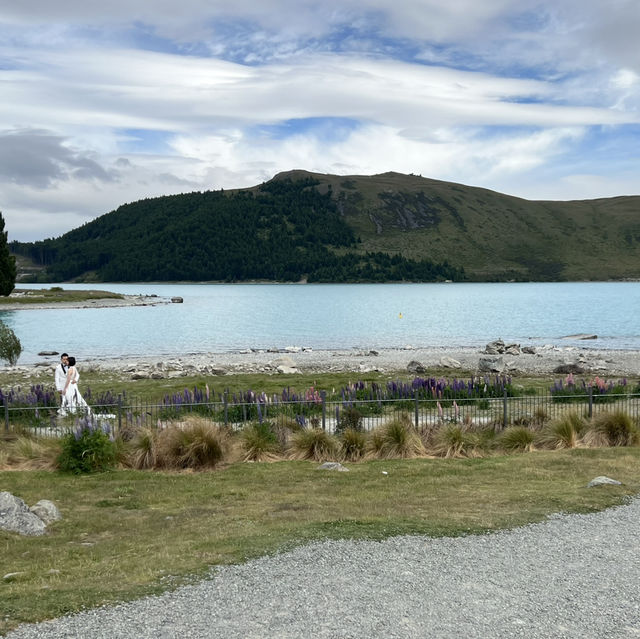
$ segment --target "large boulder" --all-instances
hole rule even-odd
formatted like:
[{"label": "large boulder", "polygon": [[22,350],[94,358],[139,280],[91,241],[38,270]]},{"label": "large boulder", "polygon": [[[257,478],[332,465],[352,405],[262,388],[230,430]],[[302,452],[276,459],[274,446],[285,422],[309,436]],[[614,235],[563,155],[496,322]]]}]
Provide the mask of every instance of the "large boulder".
[{"label": "large boulder", "polygon": [[497,339],[487,344],[485,347],[484,353],[490,355],[503,354],[505,349],[505,342],[501,339]]},{"label": "large boulder", "polygon": [[503,357],[480,357],[478,364],[478,371],[488,373],[502,373],[505,371],[506,367]]},{"label": "large boulder", "polygon": [[0,529],[28,536],[42,536],[45,532],[45,524],[43,520],[30,510],[23,500],[6,491],[0,492]]},{"label": "large boulder", "polygon": [[552,372],[559,374],[581,374],[585,372],[584,367],[579,364],[575,363],[565,363],[554,368]]},{"label": "large boulder", "polygon": [[455,368],[453,369],[461,368],[461,363],[457,360],[451,357],[447,356],[440,357],[439,364],[440,366],[446,368]]},{"label": "large boulder", "polygon": [[425,367],[419,362],[415,360],[411,360],[407,366],[407,372],[414,374],[422,374],[426,372]]}]

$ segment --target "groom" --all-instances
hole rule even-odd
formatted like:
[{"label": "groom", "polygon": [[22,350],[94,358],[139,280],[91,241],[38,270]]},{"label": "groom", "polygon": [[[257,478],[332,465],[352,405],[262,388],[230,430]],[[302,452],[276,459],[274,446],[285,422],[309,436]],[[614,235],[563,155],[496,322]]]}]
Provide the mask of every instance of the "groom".
[{"label": "groom", "polygon": [[61,402],[62,402],[63,394],[65,387],[66,383],[66,379],[68,364],[68,354],[64,352],[61,356],[61,361],[56,367],[54,376],[56,389],[59,393]]}]

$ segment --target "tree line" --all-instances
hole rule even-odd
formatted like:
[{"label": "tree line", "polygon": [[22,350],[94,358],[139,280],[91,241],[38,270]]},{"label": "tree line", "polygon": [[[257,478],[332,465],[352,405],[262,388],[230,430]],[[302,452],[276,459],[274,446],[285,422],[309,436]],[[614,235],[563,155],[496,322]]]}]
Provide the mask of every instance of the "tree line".
[{"label": "tree line", "polygon": [[464,271],[445,263],[408,259],[383,253],[366,253],[358,250],[358,240],[339,212],[330,192],[322,193],[315,188],[318,181],[309,178],[301,180],[278,180],[265,183],[255,191],[245,190],[228,193],[222,190],[199,192],[141,200],[121,207],[57,238],[28,243],[11,242],[11,252],[24,256],[45,267],[38,277],[39,281],[67,281],[73,279],[91,279],[95,281],[240,281],[253,280],[298,281],[305,278],[311,282],[403,281],[459,280],[464,278]]}]

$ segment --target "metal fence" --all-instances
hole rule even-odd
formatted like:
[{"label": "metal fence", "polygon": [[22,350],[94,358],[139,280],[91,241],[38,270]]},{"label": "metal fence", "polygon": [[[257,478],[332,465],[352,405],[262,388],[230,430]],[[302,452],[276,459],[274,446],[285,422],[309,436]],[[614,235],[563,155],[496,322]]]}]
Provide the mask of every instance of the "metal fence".
[{"label": "metal fence", "polygon": [[[197,416],[215,424],[238,430],[248,423],[267,421],[277,425],[295,422],[304,427],[317,427],[332,433],[340,429],[352,426],[368,431],[395,419],[410,420],[417,429],[434,428],[451,422],[480,427],[492,426],[497,430],[511,425],[540,426],[549,420],[574,412],[588,419],[603,411],[623,411],[636,421],[640,421],[640,394],[597,395],[590,392],[583,396],[535,395],[474,398],[451,400],[425,399],[418,396],[408,399],[328,400],[324,394],[309,401],[262,401],[238,402],[226,400],[211,402],[203,401],[174,404],[157,404],[127,399],[126,403],[120,398],[114,403],[91,405],[91,414],[99,420],[110,425],[113,432],[117,433],[142,427],[165,428],[173,424],[184,424],[190,417]],[[4,402],[4,431],[9,433],[27,429],[38,434],[56,436],[76,427],[80,414],[61,417],[56,407],[11,406]]]}]

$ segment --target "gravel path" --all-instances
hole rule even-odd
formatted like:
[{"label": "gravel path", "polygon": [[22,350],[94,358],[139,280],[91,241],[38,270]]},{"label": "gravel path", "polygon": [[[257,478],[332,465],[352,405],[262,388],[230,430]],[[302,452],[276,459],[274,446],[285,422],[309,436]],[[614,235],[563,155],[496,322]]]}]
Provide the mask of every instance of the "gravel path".
[{"label": "gravel path", "polygon": [[326,541],[217,571],[211,579],[173,592],[113,607],[98,609],[32,626],[24,626],[8,635],[11,639],[84,637],[89,638],[305,638],[500,638],[505,637],[602,639],[640,636],[640,499],[634,499],[627,505],[590,515],[559,515],[535,525],[487,535],[452,538],[398,537],[382,542]]}]

